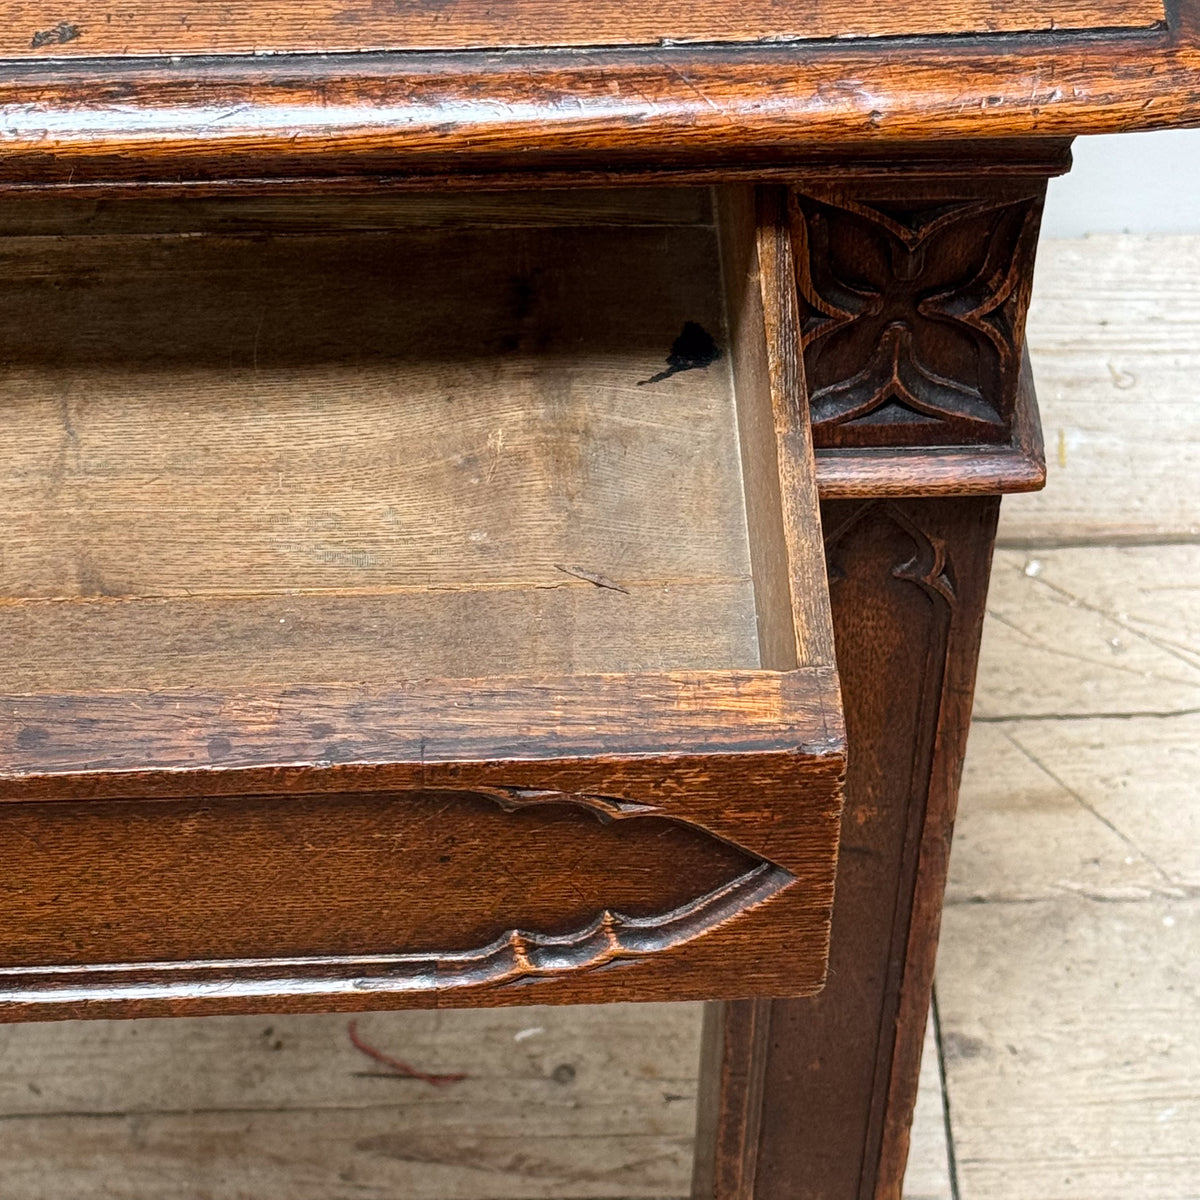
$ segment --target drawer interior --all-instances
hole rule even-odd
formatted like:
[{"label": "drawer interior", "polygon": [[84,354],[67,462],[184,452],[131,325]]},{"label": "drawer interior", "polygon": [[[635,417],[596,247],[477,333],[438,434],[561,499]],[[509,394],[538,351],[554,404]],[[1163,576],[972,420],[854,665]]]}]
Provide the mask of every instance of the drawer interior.
[{"label": "drawer interior", "polygon": [[11,433],[0,449],[0,883],[0,1018],[694,998],[815,992],[826,970],[845,752],[783,208],[744,191],[45,205],[1,210],[2,417]]},{"label": "drawer interior", "polygon": [[437,203],[425,200],[97,205],[39,217],[39,231],[0,240],[1,416],[9,435],[0,444],[0,660],[7,693],[348,681],[379,683],[435,677],[758,667],[762,664],[739,428],[768,400],[759,377],[745,378],[730,337],[748,290],[724,286],[721,255],[737,254],[706,190],[576,198],[516,195]]}]

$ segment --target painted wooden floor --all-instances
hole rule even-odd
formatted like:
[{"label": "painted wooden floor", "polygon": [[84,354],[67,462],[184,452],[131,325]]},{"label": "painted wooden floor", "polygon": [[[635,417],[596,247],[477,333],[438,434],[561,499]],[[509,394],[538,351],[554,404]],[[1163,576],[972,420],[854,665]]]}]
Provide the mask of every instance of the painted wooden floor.
[{"label": "painted wooden floor", "polygon": [[[938,970],[940,1054],[931,1029],[907,1189],[909,1200],[1200,1200],[1200,238],[1116,238],[1045,244],[1030,329],[1053,477],[1045,494],[1006,501]],[[5,1200],[524,1200],[681,1197],[688,1187],[699,1027],[697,1007],[659,1005],[488,1013],[378,1014],[360,1019],[359,1039],[429,1071],[466,1072],[467,1081],[443,1088],[396,1077],[353,1047],[344,1016],[58,1024],[0,1027],[0,1196]]]}]

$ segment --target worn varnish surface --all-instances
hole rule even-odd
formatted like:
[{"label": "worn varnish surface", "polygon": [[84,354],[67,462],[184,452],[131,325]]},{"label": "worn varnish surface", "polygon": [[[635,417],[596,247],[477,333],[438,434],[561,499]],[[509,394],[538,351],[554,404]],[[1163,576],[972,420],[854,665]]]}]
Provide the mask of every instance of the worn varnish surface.
[{"label": "worn varnish surface", "polygon": [[103,796],[263,793],[422,786],[432,782],[451,787],[463,781],[539,794],[538,773],[555,763],[555,790],[585,793],[618,808],[623,801],[652,803],[669,792],[661,777],[665,766],[704,778],[704,756],[837,754],[840,730],[835,673],[830,667],[798,671],[724,671],[431,680],[392,690],[354,685],[267,687],[230,692],[173,689],[11,694],[4,698],[0,798],[54,797],[63,786]]},{"label": "worn varnish surface", "polygon": [[[0,1014],[8,1019],[92,1015],[165,1014],[204,1011],[322,1011],[417,1005],[609,1001],[813,990],[823,982],[841,765],[839,755],[712,754],[620,760],[609,759],[410,768],[412,795],[301,794],[312,770],[251,774],[247,785],[287,789],[278,799],[182,799],[141,803],[95,798],[77,806],[48,799],[5,804],[0,818],[13,836],[5,910],[23,915],[0,970]],[[178,786],[228,788],[240,777],[209,772],[99,778],[120,793],[146,786],[153,797]],[[47,786],[87,796],[92,787],[60,776]],[[504,816],[515,809],[512,837]]]},{"label": "worn varnish surface", "polygon": [[0,38],[0,56],[26,58],[291,52],[320,53],[372,50],[628,44],[671,42],[748,42],[805,38],[967,33],[1057,29],[1144,28],[1165,19],[1163,0],[940,0],[931,5],[909,0],[865,8],[848,0],[781,6],[762,0],[730,6],[728,0],[659,4],[644,0],[605,0],[604,4],[584,6],[552,0],[513,0],[499,7],[484,0],[459,0],[449,5],[431,0],[391,8],[363,0],[324,0],[319,5],[296,0],[275,0],[239,10],[214,0],[170,0],[157,4],[144,0],[99,0],[73,16],[45,0],[7,0],[3,7],[4,33]]},{"label": "worn varnish surface", "polygon": [[282,186],[300,179],[386,179],[403,185],[470,183],[479,175],[512,181],[536,170],[564,182],[722,174],[804,169],[837,148],[845,159],[921,142],[936,147],[945,139],[1063,138],[1085,133],[1174,127],[1200,122],[1200,28],[1196,0],[1181,0],[1167,26],[1133,34],[1048,33],[1034,37],[926,37],[899,47],[891,38],[853,38],[786,46],[601,48],[581,54],[571,50],[216,57],[203,62],[63,60],[16,63],[0,89],[7,131],[0,185],[8,191],[49,184],[84,191],[148,180],[166,187]]}]

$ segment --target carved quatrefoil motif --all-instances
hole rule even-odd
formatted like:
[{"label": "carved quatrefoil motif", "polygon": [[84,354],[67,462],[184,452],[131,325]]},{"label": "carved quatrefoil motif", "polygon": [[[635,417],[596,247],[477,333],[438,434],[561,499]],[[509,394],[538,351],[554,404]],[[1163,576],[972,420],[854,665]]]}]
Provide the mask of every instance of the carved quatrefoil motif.
[{"label": "carved quatrefoil motif", "polygon": [[815,438],[818,446],[987,441],[1004,437],[1015,399],[1033,254],[1040,211],[1039,198],[962,200],[920,205],[794,195],[792,221],[806,373]]}]

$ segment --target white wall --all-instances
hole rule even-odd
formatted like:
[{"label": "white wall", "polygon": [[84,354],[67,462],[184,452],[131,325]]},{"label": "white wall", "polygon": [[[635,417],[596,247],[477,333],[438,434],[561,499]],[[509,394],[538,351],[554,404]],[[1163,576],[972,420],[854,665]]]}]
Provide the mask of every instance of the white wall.
[{"label": "white wall", "polygon": [[1074,167],[1068,175],[1050,183],[1043,225],[1043,237],[1074,237],[1092,233],[1200,233],[1200,128],[1178,131],[1079,138],[1073,143]]}]

